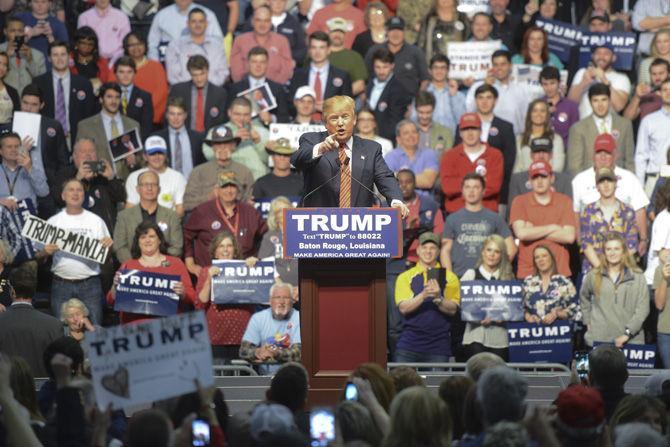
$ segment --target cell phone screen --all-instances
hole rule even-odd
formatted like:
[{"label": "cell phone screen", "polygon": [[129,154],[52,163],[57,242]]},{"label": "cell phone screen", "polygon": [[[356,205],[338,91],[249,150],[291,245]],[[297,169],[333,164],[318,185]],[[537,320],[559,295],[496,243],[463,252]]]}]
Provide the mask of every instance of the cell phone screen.
[{"label": "cell phone screen", "polygon": [[580,379],[586,379],[588,375],[589,371],[589,358],[587,352],[578,352],[574,354],[575,362],[575,368],[578,375]]},{"label": "cell phone screen", "polygon": [[314,409],[311,414],[310,419],[310,432],[312,440],[312,446],[317,447],[326,446],[327,444],[335,439],[335,426],[333,413],[329,409],[322,408],[318,409]]},{"label": "cell phone screen", "polygon": [[345,399],[348,400],[353,401],[357,401],[358,399],[358,391],[356,385],[350,382],[346,384],[345,389]]},{"label": "cell phone screen", "polygon": [[208,447],[210,444],[210,427],[207,421],[200,419],[195,419],[192,424],[192,447]]}]

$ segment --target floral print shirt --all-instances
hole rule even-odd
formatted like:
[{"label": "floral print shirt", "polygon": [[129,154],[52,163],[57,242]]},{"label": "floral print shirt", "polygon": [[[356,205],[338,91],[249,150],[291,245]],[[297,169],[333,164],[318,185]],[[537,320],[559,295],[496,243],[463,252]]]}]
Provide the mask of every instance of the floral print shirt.
[{"label": "floral print shirt", "polygon": [[[618,233],[626,240],[628,249],[633,252],[637,251],[638,243],[638,230],[636,226],[635,211],[629,206],[618,200],[619,207],[615,211],[609,223],[605,218],[604,213],[600,207],[599,200],[586,206],[580,215],[580,242],[581,250],[584,251],[588,245],[592,246],[598,254],[602,254],[604,237],[610,232]],[[584,257],[582,264],[582,271],[585,275],[591,268],[590,262]]]},{"label": "floral print shirt", "polygon": [[527,312],[542,318],[548,314],[555,308],[567,310],[569,319],[576,321],[581,321],[581,315],[575,287],[569,278],[562,275],[556,274],[551,277],[546,291],[542,291],[542,278],[538,275],[528,276],[524,281],[524,307]]}]

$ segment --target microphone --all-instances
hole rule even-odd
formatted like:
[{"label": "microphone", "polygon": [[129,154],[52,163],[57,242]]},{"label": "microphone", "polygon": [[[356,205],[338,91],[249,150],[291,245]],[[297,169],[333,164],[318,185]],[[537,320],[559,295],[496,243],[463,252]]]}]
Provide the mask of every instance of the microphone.
[{"label": "microphone", "polygon": [[307,198],[318,191],[333,180],[339,175],[340,175],[341,169],[341,163],[339,159],[340,158],[336,158],[336,162],[338,169],[337,169],[335,174],[327,180],[315,188],[304,196],[303,197],[299,205],[299,207],[303,207],[305,202]]},{"label": "microphone", "polygon": [[[380,208],[381,207],[383,203],[384,197],[377,193],[373,190],[368,187],[360,181],[351,175],[350,170],[348,171],[342,171],[346,173],[347,173],[348,176],[362,187],[369,192],[378,200],[379,204]],[[347,156],[345,159],[344,164],[345,166],[349,166],[350,160],[351,159]],[[339,163],[339,158],[338,161]]]}]

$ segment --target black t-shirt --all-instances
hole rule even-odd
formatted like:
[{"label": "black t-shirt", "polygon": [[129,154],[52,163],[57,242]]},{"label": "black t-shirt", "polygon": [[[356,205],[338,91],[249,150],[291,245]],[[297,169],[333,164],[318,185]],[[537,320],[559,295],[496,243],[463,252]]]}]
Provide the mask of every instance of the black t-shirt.
[{"label": "black t-shirt", "polygon": [[303,179],[301,175],[293,172],[287,177],[279,177],[271,173],[259,178],[254,185],[253,192],[254,199],[272,199],[278,196],[285,196],[290,197],[301,196],[303,192]]}]

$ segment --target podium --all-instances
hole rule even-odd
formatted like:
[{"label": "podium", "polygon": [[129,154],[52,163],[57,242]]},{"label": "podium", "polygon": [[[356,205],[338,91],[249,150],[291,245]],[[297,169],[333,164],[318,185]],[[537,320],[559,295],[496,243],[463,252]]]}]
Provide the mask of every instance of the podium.
[{"label": "podium", "polygon": [[347,377],[356,366],[365,362],[375,362],[385,367],[387,354],[386,303],[386,258],[402,256],[402,223],[399,210],[388,208],[300,208],[284,210],[284,229],[283,240],[285,257],[299,258],[299,276],[301,319],[302,361],[310,376],[310,405],[332,404],[337,401]]}]

